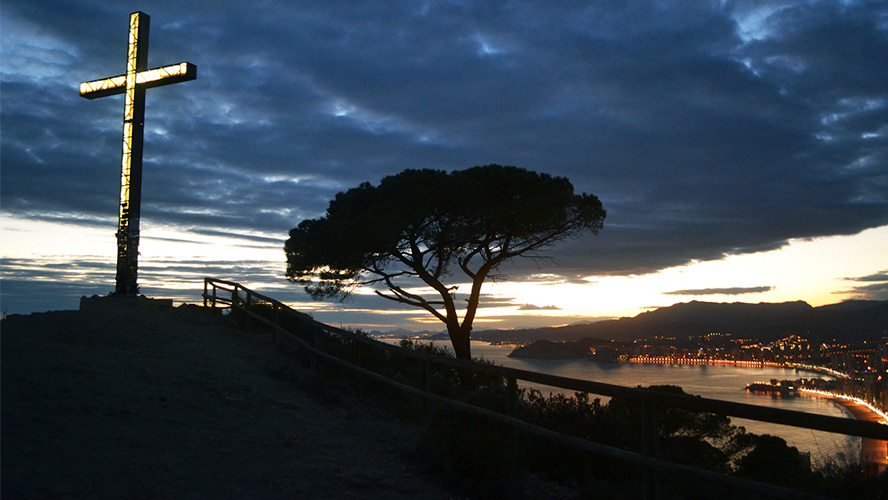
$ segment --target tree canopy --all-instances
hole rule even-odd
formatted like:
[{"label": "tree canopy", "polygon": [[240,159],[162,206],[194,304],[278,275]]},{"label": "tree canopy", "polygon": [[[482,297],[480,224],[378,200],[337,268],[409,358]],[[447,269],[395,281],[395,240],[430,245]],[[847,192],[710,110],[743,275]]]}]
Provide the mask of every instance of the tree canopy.
[{"label": "tree canopy", "polygon": [[[334,196],[323,217],[303,221],[291,231],[285,245],[288,278],[305,286],[307,292],[315,299],[345,297],[358,286],[370,285],[380,297],[424,309],[446,324],[457,358],[470,359],[469,336],[479,303],[482,283],[502,264],[517,257],[541,257],[540,251],[559,241],[587,232],[598,234],[606,214],[598,197],[587,194],[575,194],[569,179],[510,166],[486,165],[451,172],[427,169],[411,169],[382,179],[377,187],[367,182]],[[456,272],[464,274],[472,285],[462,314],[455,298],[457,288],[444,282]],[[434,299],[410,290],[420,283],[435,289]]]}]

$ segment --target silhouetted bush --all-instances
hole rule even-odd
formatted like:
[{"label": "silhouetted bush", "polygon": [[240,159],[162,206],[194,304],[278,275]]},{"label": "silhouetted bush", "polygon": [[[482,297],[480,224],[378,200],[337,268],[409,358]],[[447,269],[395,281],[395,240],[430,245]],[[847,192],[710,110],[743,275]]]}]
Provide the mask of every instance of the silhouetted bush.
[{"label": "silhouetted bush", "polygon": [[517,452],[513,431],[510,427],[474,416],[452,411],[435,411],[427,423],[427,429],[417,450],[417,456],[428,472],[438,475],[465,492],[487,498],[515,498],[521,478],[525,470],[519,459],[523,454]]},{"label": "silhouetted bush", "polygon": [[[640,470],[634,466],[518,432],[510,427],[464,412],[429,407],[423,396],[404,397],[403,392],[319,360],[315,372],[301,380],[305,387],[330,404],[339,404],[351,390],[403,415],[425,415],[428,429],[416,457],[430,469],[439,467],[448,477],[459,478],[460,488],[491,498],[518,498],[522,476],[536,472],[556,481],[601,487],[595,492],[618,491],[623,499],[640,496]],[[510,395],[505,377],[470,371],[410,357],[369,341],[362,332],[328,333],[305,314],[279,311],[276,322],[318,349],[412,387],[501,413],[570,436],[641,453],[642,409],[638,400],[613,398],[607,405],[585,393],[544,395],[539,391],[522,389]],[[866,475],[858,463],[830,464],[813,472],[797,450],[774,436],[747,433],[743,427],[733,426],[727,416],[669,408],[657,408],[654,413],[657,431],[657,454],[663,459],[789,487],[831,495],[837,498],[888,498],[885,482]],[[730,493],[705,485],[694,491],[686,480],[660,476],[662,488],[672,497],[687,498],[732,497]],[[449,350],[433,344],[404,340],[399,347],[432,356],[453,359]],[[271,320],[276,316],[269,304],[253,304],[249,309]],[[678,386],[651,386],[646,389],[684,395]],[[297,359],[309,367],[311,356],[300,354]],[[475,359],[475,363],[494,363]]]}]

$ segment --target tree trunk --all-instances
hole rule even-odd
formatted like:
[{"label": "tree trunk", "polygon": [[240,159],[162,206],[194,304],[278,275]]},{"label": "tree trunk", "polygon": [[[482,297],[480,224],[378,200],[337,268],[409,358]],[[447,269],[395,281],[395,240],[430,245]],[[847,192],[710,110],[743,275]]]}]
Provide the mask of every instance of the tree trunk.
[{"label": "tree trunk", "polygon": [[448,328],[448,331],[455,354],[457,359],[466,360],[471,360],[470,333],[469,331],[464,331],[464,329],[459,327]]}]

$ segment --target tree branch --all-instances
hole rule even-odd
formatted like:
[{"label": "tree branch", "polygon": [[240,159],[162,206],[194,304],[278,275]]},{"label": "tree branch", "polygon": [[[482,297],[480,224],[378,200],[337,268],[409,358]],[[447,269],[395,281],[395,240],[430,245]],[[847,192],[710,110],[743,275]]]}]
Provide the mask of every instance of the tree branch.
[{"label": "tree branch", "polygon": [[395,296],[388,295],[378,290],[373,290],[377,295],[386,299],[397,302],[424,309],[433,315],[441,321],[446,323],[447,318],[438,311],[433,305],[436,302],[430,302],[419,296],[405,291],[399,287],[389,288]]}]

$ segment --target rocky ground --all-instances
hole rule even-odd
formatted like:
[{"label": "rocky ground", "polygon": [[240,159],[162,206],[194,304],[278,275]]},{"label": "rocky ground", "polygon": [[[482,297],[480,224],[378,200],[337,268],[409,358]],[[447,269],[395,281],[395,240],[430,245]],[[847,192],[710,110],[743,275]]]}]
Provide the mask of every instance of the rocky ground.
[{"label": "rocky ground", "polygon": [[247,333],[222,316],[192,305],[174,309],[140,310],[63,311],[5,318],[0,325],[2,350],[2,498],[48,498],[318,498],[443,499],[453,497],[439,481],[419,471],[410,458],[422,432],[416,423],[402,422],[382,410],[346,399],[333,405],[311,394],[299,382],[307,375],[293,358],[274,346],[269,333]]}]

